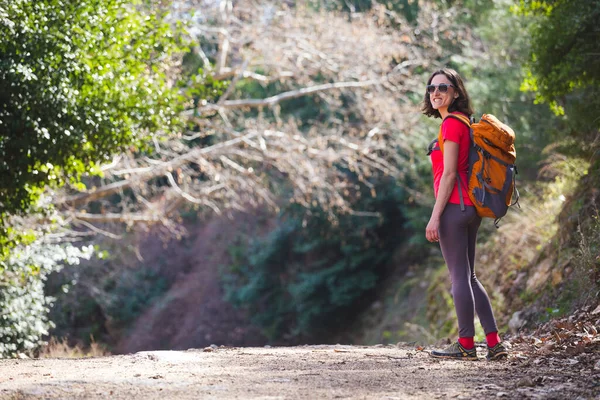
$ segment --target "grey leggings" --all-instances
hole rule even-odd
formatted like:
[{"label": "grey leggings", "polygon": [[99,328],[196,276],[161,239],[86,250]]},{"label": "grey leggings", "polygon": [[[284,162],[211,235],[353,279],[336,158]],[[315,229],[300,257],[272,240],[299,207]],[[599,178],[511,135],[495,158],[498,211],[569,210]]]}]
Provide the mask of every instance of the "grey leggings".
[{"label": "grey leggings", "polygon": [[439,232],[440,246],[449,271],[452,285],[452,293],[459,325],[459,337],[473,337],[475,333],[474,322],[474,312],[476,311],[480,321],[486,334],[497,331],[497,327],[488,295],[476,276],[474,263],[477,232],[482,219],[476,214],[475,207],[471,206],[465,206],[465,211],[461,211],[460,205],[447,203],[441,218]]}]

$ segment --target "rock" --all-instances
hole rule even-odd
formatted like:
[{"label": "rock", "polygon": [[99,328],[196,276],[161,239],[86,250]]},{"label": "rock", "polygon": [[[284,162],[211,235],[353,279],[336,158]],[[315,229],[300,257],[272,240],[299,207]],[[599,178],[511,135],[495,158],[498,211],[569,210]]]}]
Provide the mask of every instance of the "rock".
[{"label": "rock", "polygon": [[535,386],[535,384],[533,380],[529,377],[524,377],[517,382],[517,387],[531,387]]},{"label": "rock", "polygon": [[600,360],[599,360],[595,363],[594,368],[594,369],[599,370],[600,370]]},{"label": "rock", "polygon": [[205,352],[212,352],[215,350],[211,347],[206,347],[202,350]]},{"label": "rock", "polygon": [[523,312],[521,311],[516,311],[512,316],[508,324],[509,328],[513,333],[517,333],[527,322],[522,316]]}]

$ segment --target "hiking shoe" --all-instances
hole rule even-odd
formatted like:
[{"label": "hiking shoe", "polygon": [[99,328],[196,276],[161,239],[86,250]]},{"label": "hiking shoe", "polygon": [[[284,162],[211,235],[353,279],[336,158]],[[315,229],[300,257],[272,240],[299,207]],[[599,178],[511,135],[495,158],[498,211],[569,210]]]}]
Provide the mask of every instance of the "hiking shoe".
[{"label": "hiking shoe", "polygon": [[440,351],[432,351],[431,356],[436,358],[455,359],[473,361],[479,360],[478,359],[475,347],[469,350],[465,349],[459,342],[455,342],[444,350]]},{"label": "hiking shoe", "polygon": [[502,342],[501,342],[492,347],[493,348],[488,347],[488,351],[486,357],[488,361],[503,359],[508,357],[508,352],[505,346],[504,346]]}]

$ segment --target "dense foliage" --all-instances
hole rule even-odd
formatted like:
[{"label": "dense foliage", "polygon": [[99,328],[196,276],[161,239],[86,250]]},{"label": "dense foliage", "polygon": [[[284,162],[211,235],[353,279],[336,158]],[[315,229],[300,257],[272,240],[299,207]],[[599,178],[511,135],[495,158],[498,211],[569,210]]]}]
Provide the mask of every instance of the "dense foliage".
[{"label": "dense foliage", "polygon": [[[584,166],[575,169],[580,177],[572,195],[568,197],[559,215],[561,227],[546,250],[550,257],[556,258],[561,265],[568,263],[566,272],[570,279],[563,285],[557,285],[549,290],[557,310],[568,312],[578,305],[597,300],[600,288],[600,237],[599,210],[600,196],[597,190],[597,184],[600,178],[600,97],[600,31],[597,26],[597,20],[600,15],[600,2],[592,0],[545,0],[541,1],[521,0],[519,9],[521,13],[534,16],[535,22],[530,31],[532,38],[532,51],[529,66],[529,77],[524,83],[524,87],[535,92],[539,101],[548,102],[556,114],[563,115],[567,127],[561,135],[560,150],[565,156],[554,162],[560,168],[573,168],[579,164]],[[551,254],[552,245],[557,249]]]},{"label": "dense foliage", "polygon": [[564,107],[568,107],[572,113],[571,117],[573,127],[588,131],[591,129],[598,130],[600,123],[597,117],[600,101],[596,93],[600,84],[600,32],[597,28],[597,21],[600,16],[600,2],[593,0],[547,0],[541,1],[521,0],[520,5],[521,12],[535,16],[536,22],[531,31],[532,40],[531,71],[529,79],[525,82],[527,88],[536,92],[540,100],[549,102],[557,112],[564,113]]},{"label": "dense foliage", "polygon": [[171,29],[157,12],[139,12],[136,2],[120,0],[0,0],[0,188],[2,221],[10,213],[26,211],[35,202],[46,185],[60,185],[66,180],[79,185],[82,173],[94,171],[99,162],[106,161],[117,150],[136,144],[150,132],[168,128],[176,120],[177,100],[165,73],[172,52],[177,48]]},{"label": "dense foliage", "polygon": [[299,337],[309,340],[315,338],[323,339],[325,333],[331,334],[347,328],[359,308],[368,304],[366,296],[374,289],[383,275],[396,247],[410,237],[410,232],[405,229],[405,217],[402,212],[402,206],[406,199],[406,192],[389,179],[376,184],[377,197],[372,197],[366,187],[354,206],[357,211],[379,213],[380,215],[343,214],[336,220],[332,220],[331,215],[318,208],[307,211],[292,205],[280,218],[278,226],[268,237],[239,245],[230,250],[234,263],[226,268],[224,277],[226,296],[234,305],[250,310],[253,322],[262,328],[266,336],[275,341],[288,340]]},{"label": "dense foliage", "polygon": [[[128,146],[140,146],[147,134],[176,126],[180,100],[168,74],[174,54],[180,47],[171,27],[165,22],[160,12],[147,10],[138,2],[119,0],[0,0],[0,357],[31,353],[40,343],[51,325],[47,315],[53,299],[43,294],[47,276],[65,264],[76,264],[80,257],[90,257],[91,247],[78,250],[75,246],[47,243],[48,229],[28,224],[26,217],[34,208],[47,208],[52,205],[38,203],[45,188],[70,184],[77,188],[82,188],[81,178],[86,173],[99,173],[98,164],[107,160],[116,152]],[[55,219],[48,213],[46,222]],[[17,221],[15,215],[25,216]]]}]

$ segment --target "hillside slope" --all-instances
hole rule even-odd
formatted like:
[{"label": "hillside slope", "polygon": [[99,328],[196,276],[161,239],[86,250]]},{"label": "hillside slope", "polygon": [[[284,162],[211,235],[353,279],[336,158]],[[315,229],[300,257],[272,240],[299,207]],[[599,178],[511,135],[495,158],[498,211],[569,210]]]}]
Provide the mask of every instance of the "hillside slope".
[{"label": "hillside slope", "polygon": [[[114,348],[115,353],[129,353],[144,350],[201,348],[213,344],[235,346],[253,346],[266,344],[266,340],[259,330],[250,324],[248,315],[242,310],[238,310],[224,300],[220,279],[220,269],[230,262],[229,247],[237,244],[239,235],[255,235],[269,225],[269,218],[265,219],[260,210],[253,214],[236,212],[234,216],[216,216],[202,224],[194,226],[189,233],[191,240],[184,248],[181,242],[174,241],[170,243],[170,259],[175,267],[181,269],[181,265],[186,265],[185,272],[179,273],[168,290],[158,299],[138,318],[134,322]],[[143,245],[142,250],[151,251],[152,241]],[[148,256],[148,262],[152,263],[153,258]]]}]

